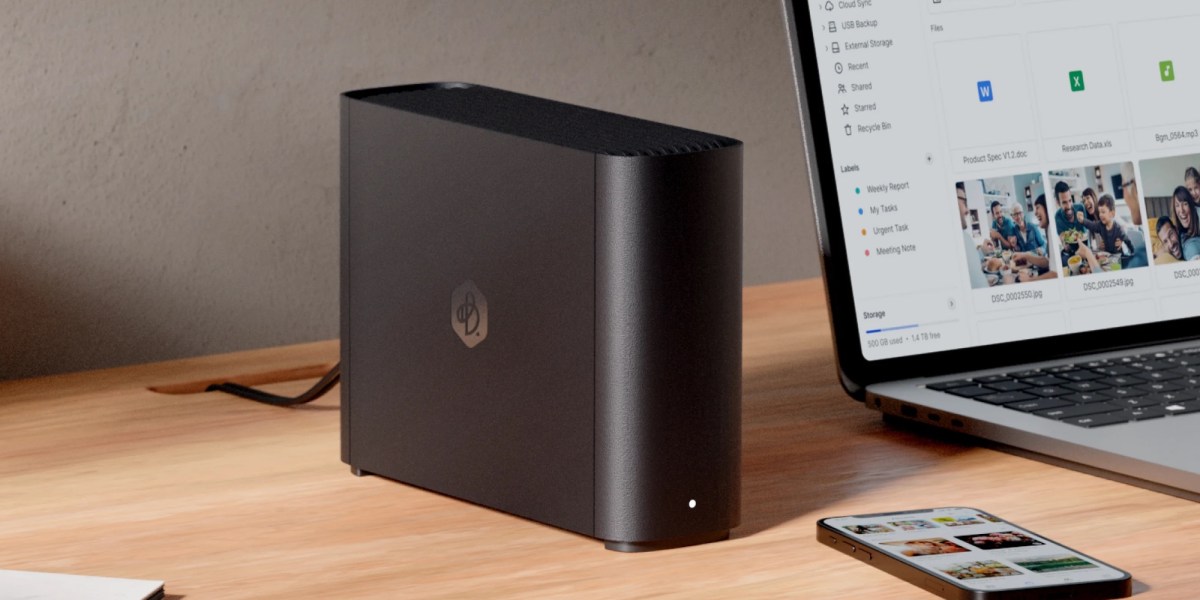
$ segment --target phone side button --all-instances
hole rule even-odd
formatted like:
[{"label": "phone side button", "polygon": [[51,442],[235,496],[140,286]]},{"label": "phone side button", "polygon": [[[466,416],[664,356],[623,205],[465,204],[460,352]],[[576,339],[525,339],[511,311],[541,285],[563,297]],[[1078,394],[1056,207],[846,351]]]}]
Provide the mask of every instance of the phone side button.
[{"label": "phone side button", "polygon": [[932,577],[926,577],[923,583],[923,587],[939,594],[944,591],[944,586],[942,582]]},{"label": "phone side button", "polygon": [[872,554],[866,550],[861,549],[858,553],[860,559],[867,561],[871,561],[873,558]]}]

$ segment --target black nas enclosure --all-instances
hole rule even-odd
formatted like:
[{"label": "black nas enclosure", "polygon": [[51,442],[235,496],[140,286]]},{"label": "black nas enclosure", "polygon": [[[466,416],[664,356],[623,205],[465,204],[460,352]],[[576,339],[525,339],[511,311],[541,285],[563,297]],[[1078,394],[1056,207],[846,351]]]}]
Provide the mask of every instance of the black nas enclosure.
[{"label": "black nas enclosure", "polygon": [[609,549],[635,552],[722,540],[740,520],[742,145],[737,140],[480,86],[438,83],[353,91],[341,97],[341,279],[342,459],[353,468],[601,539]]}]

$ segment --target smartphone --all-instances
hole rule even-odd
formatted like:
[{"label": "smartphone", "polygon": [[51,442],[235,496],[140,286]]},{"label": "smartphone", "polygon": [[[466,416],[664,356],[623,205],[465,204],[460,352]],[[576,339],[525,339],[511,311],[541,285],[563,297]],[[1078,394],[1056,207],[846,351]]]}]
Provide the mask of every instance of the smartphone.
[{"label": "smartphone", "polygon": [[1130,597],[1132,590],[1132,577],[1126,572],[981,510],[962,507],[941,508],[827,518],[817,522],[817,535],[820,542],[947,599],[980,600],[1050,599],[1099,600]]}]

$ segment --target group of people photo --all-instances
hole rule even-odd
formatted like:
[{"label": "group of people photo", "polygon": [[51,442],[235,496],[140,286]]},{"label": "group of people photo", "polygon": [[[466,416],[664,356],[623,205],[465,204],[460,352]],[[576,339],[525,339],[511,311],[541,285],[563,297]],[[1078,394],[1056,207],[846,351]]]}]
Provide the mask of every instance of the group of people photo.
[{"label": "group of people photo", "polygon": [[1064,276],[1074,276],[1148,266],[1146,240],[1141,230],[1142,220],[1136,180],[1131,162],[1050,171],[1049,180],[1057,209],[1055,213],[1055,232]]},{"label": "group of people photo", "polygon": [[1183,261],[1200,260],[1200,220],[1198,210],[1200,203],[1200,170],[1194,165],[1200,165],[1200,154],[1142,161],[1141,169],[1146,185],[1146,206],[1150,219],[1154,260],[1156,264],[1168,264]]},{"label": "group of people photo", "polygon": [[961,227],[971,286],[975,289],[1035,281],[1058,276],[1052,265],[1048,233],[1049,215],[1041,175],[1036,173],[1007,177],[970,180],[956,183]]},{"label": "group of people photo", "polygon": [[1151,259],[1159,265],[1200,259],[1200,154],[1145,160],[1139,164],[1142,190],[1132,162],[1054,170],[1050,170],[1044,186],[1040,173],[970,180],[955,183],[963,242],[971,288],[978,289],[1036,281],[1061,275],[1067,277],[1148,267]]}]

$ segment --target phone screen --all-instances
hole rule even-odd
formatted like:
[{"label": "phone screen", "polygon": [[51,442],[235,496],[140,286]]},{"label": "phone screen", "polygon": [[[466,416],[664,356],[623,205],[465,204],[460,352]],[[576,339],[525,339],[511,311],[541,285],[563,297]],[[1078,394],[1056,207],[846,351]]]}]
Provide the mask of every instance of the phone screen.
[{"label": "phone screen", "polygon": [[884,514],[830,518],[823,521],[827,526],[877,552],[882,552],[971,590],[991,591],[1125,579],[1126,574],[1079,552],[1068,549],[1046,538],[1036,535],[988,513],[970,508],[957,507]]}]

